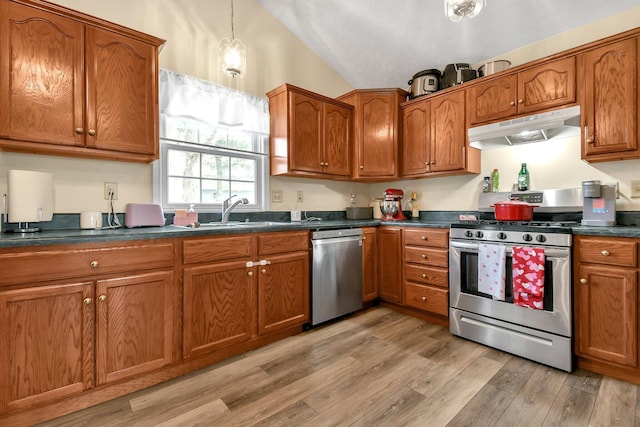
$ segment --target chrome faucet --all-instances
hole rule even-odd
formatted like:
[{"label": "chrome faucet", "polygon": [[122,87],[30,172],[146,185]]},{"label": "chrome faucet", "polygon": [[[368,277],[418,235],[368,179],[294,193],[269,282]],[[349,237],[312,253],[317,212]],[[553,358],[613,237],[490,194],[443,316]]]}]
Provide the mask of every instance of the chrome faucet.
[{"label": "chrome faucet", "polygon": [[222,206],[222,216],[221,223],[227,223],[230,214],[233,209],[239,204],[247,204],[249,203],[248,199],[244,198],[240,199],[236,201],[230,205],[230,200],[238,195],[232,195],[227,199],[223,201]]}]

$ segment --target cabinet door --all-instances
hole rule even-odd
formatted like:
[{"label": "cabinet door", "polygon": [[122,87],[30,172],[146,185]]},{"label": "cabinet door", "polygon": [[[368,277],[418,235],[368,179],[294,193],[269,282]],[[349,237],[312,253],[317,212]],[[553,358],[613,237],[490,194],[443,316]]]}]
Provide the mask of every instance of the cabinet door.
[{"label": "cabinet door", "polygon": [[428,172],[430,160],[431,132],[431,105],[429,101],[422,100],[421,102],[409,105],[403,108],[403,123],[402,166],[402,173],[404,177],[410,177],[414,175],[422,175]]},{"label": "cabinet door", "polygon": [[432,172],[465,169],[465,153],[467,137],[465,122],[465,91],[457,91],[431,100],[432,112],[431,111],[432,127],[430,171]]},{"label": "cabinet door", "polygon": [[159,368],[172,363],[172,333],[174,320],[172,299],[173,271],[162,271],[127,277],[102,280],[97,281],[96,288],[96,380],[98,385],[106,384]]},{"label": "cabinet door", "polygon": [[354,172],[359,177],[382,177],[395,178],[397,173],[398,147],[395,125],[397,121],[398,104],[396,94],[361,94],[359,104],[360,112],[357,125],[359,136],[356,147],[357,165],[358,170]]},{"label": "cabinet door", "polygon": [[249,340],[254,332],[253,313],[255,309],[254,268],[246,268],[246,262],[230,262],[201,266],[184,268],[183,281],[183,358],[191,358],[236,343]]},{"label": "cabinet door", "polygon": [[402,236],[402,230],[399,228],[384,226],[379,228],[379,290],[380,298],[387,301],[401,304],[403,302],[402,287]]},{"label": "cabinet door", "polygon": [[290,92],[290,119],[289,123],[290,129],[290,138],[289,144],[290,168],[293,171],[314,172],[321,173],[323,170],[322,166],[323,112],[323,102],[319,100],[294,92]]},{"label": "cabinet door", "polygon": [[268,265],[258,266],[258,332],[262,334],[280,330],[289,327],[302,324],[309,320],[309,258],[308,253],[291,253],[293,254],[267,256]]},{"label": "cabinet door", "polygon": [[517,75],[509,75],[504,77],[481,84],[476,85],[468,89],[469,115],[469,124],[472,125],[499,119],[511,116],[517,114],[517,107],[515,101],[517,97]]},{"label": "cabinet door", "polygon": [[338,176],[351,177],[351,149],[350,145],[351,137],[351,110],[327,103],[325,103],[324,126],[324,133],[323,158],[324,173]]},{"label": "cabinet door", "polygon": [[637,339],[638,317],[637,313],[638,299],[637,282],[635,270],[581,265],[577,273],[575,289],[576,301],[576,323],[577,335],[576,350],[579,355],[588,358],[593,358],[628,366],[637,367]]},{"label": "cabinet door", "polygon": [[81,147],[84,143],[83,131],[84,115],[84,28],[82,24],[63,17],[7,1],[3,5],[8,11],[0,17],[0,50],[2,57],[0,61],[0,135],[11,139]]},{"label": "cabinet door", "polygon": [[550,62],[521,72],[518,77],[518,114],[537,111],[575,102],[576,98],[576,86],[575,57],[570,57]]},{"label": "cabinet door", "polygon": [[87,27],[86,34],[87,120],[86,146],[101,149],[153,155],[157,156],[157,77],[156,50],[154,46],[97,28]]},{"label": "cabinet door", "polygon": [[627,155],[634,157],[638,154],[638,100],[640,88],[638,81],[638,62],[637,39],[633,38],[601,47],[583,54],[584,68],[584,108],[582,112],[584,130],[582,150],[583,159],[594,160],[618,159]]},{"label": "cabinet door", "polygon": [[373,227],[363,228],[363,235],[362,240],[363,244],[362,249],[362,282],[363,302],[372,301],[378,297],[378,244],[377,229]]},{"label": "cabinet door", "polygon": [[94,370],[93,360],[94,324],[93,283],[80,283],[35,287],[0,292],[0,320],[2,332],[0,336],[0,413],[32,406],[79,393],[93,386]]}]

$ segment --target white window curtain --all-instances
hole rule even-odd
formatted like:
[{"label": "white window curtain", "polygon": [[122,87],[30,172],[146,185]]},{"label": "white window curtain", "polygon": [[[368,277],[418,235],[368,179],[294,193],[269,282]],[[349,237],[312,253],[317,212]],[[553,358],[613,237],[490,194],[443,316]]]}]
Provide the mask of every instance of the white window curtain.
[{"label": "white window curtain", "polygon": [[159,103],[160,115],[189,118],[201,121],[212,126],[225,126],[242,127],[243,131],[269,134],[269,119],[268,100],[263,97],[258,97],[250,94],[166,69],[159,69],[159,76]]},{"label": "white window curtain", "polygon": [[[166,69],[159,69],[160,160],[154,163],[153,171],[154,181],[153,198],[156,203],[161,203],[165,209],[184,207],[185,203],[194,204],[201,209],[215,210],[226,197],[236,195],[247,198],[251,202],[235,210],[267,210],[269,206],[267,197],[269,182],[268,157],[268,136],[270,129],[268,99],[250,94]],[[213,165],[211,158],[224,164]],[[237,167],[238,163],[246,166]]]}]

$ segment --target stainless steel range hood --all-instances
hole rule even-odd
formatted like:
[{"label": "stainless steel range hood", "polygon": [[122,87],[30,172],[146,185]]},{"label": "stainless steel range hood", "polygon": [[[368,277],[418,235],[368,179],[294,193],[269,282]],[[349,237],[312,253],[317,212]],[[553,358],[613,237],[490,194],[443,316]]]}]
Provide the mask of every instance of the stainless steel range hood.
[{"label": "stainless steel range hood", "polygon": [[501,122],[475,127],[467,129],[471,148],[486,149],[517,145],[542,141],[558,137],[580,136],[580,106],[574,106],[566,108],[532,115]]}]

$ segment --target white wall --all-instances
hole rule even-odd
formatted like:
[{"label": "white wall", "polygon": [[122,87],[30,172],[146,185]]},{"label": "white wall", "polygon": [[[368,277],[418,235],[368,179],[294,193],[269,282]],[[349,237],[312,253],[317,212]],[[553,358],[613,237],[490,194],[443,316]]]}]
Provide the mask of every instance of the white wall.
[{"label": "white wall", "polygon": [[[248,64],[246,79],[228,82],[217,70],[217,46],[219,39],[230,35],[230,9],[228,0],[79,0],[54,0],[59,4],[167,39],[160,55],[160,66],[260,95],[284,82],[288,82],[330,96],[337,96],[352,89],[349,85],[258,4],[255,0],[235,1],[235,32],[247,45]],[[630,179],[640,179],[640,160],[589,164],[580,161],[579,141],[574,140],[548,147],[540,144],[522,147],[523,152],[507,148],[482,152],[482,173],[478,175],[412,180],[370,185],[283,177],[271,177],[271,189],[283,191],[283,202],[271,206],[271,210],[339,210],[348,205],[350,192],[355,192],[360,206],[367,205],[369,197],[380,196],[386,188],[402,188],[406,193],[419,192],[419,205],[421,210],[474,210],[482,179],[494,168],[499,168],[503,185],[513,181],[523,157],[530,168],[532,189],[579,186],[583,179],[600,179],[606,182],[619,182],[622,194],[629,194]],[[54,173],[55,213],[74,213],[83,210],[108,209],[103,197],[103,182],[118,182],[120,195],[115,209],[122,212],[128,202],[148,202],[152,200],[151,167],[147,165],[0,152],[0,192],[6,191],[6,171],[13,168],[50,172]],[[500,56],[517,65],[563,50],[636,27],[640,21],[640,7]],[[617,202],[619,210],[640,210],[640,199],[627,199],[623,197]],[[304,203],[295,203],[297,190],[304,192]]]}]

